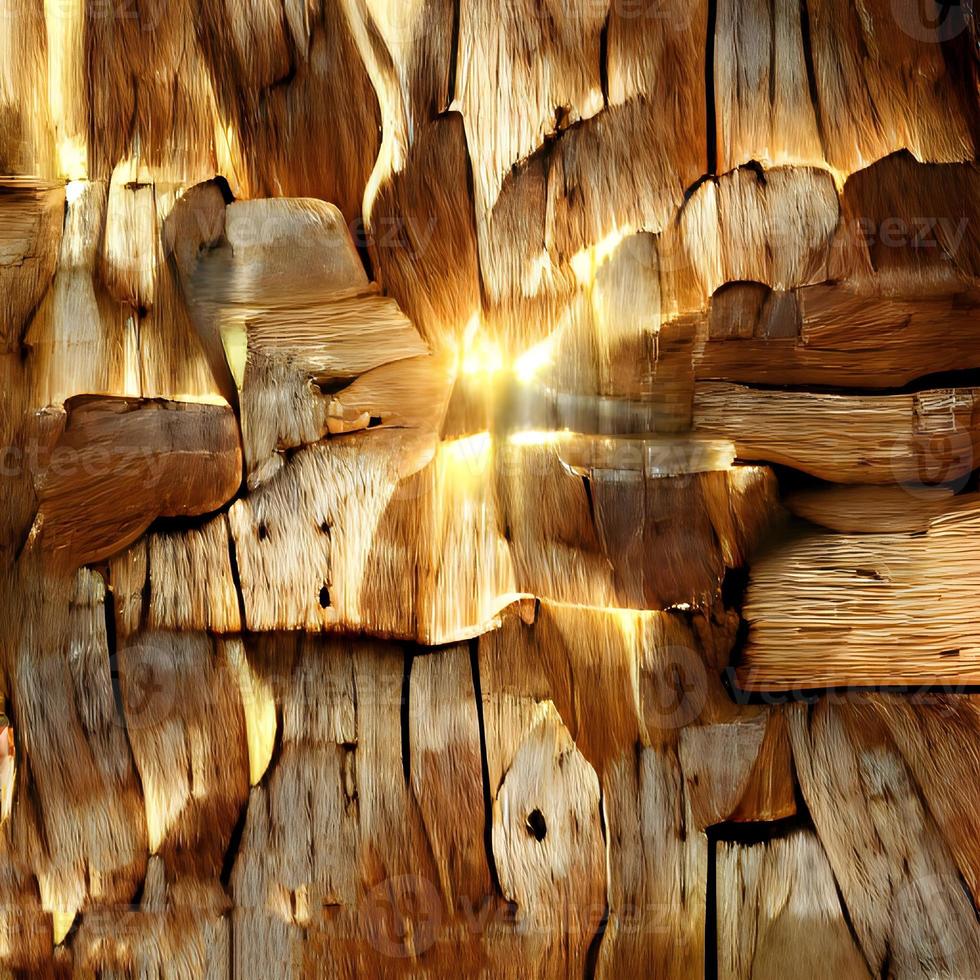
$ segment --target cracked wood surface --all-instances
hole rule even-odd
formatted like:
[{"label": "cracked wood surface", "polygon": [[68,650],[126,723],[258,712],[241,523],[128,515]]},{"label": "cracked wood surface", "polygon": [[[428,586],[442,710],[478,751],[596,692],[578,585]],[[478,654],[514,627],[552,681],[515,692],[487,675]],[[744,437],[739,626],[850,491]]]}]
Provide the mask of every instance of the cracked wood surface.
[{"label": "cracked wood surface", "polygon": [[0,971],[4,976],[153,978],[430,976],[967,978],[980,972],[975,613],[978,231],[976,27],[972,7],[856,0],[670,2],[411,0],[152,1],[111,11],[90,0],[1,0],[0,56],[0,708],[14,740],[0,793]]}]

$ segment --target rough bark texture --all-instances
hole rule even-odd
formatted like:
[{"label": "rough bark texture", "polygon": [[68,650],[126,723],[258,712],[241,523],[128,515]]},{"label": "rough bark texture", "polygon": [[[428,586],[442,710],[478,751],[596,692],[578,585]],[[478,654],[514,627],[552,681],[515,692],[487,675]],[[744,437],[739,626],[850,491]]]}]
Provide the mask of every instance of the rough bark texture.
[{"label": "rough bark texture", "polygon": [[972,5],[894,0],[319,0],[0,1],[0,976],[109,978],[504,977],[949,979],[980,976],[980,701],[980,196],[977,34]]}]

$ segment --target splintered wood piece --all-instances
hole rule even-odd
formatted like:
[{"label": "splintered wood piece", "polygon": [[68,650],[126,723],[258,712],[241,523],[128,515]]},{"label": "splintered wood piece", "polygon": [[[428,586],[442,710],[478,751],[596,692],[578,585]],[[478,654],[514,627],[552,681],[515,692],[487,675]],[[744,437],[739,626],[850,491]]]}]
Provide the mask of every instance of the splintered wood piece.
[{"label": "splintered wood piece", "polygon": [[980,451],[980,418],[976,388],[937,389],[897,395],[844,395],[755,389],[718,382],[699,382],[695,389],[695,426],[699,432],[732,440],[741,459],[779,463],[834,482],[935,484],[960,480],[972,471]]},{"label": "splintered wood piece", "polygon": [[[251,486],[255,486],[278,468],[277,453],[316,442],[329,433],[336,435],[392,420],[401,403],[409,414],[413,408],[430,431],[436,428],[445,397],[446,378],[415,329],[391,299],[381,296],[375,285],[330,294],[308,304],[268,309],[247,318],[248,352],[241,398],[244,442]],[[388,411],[371,412],[371,404],[355,416],[330,396],[349,387],[360,377],[373,374],[368,383]]]},{"label": "splintered wood piece", "polygon": [[63,186],[51,182],[4,178],[0,180],[0,352],[18,351],[28,321],[49,286],[54,275],[62,233],[65,193]]},{"label": "splintered wood piece", "polygon": [[[602,976],[651,975],[675,980],[700,975],[705,955],[706,880],[708,859],[707,838],[688,824],[692,816],[675,747],[658,748],[638,746],[627,752],[612,766],[604,785],[604,808],[608,838],[616,843],[610,846],[609,915],[598,956],[597,971]],[[658,942],[655,936],[670,936],[670,942]]]},{"label": "splintered wood piece", "polygon": [[243,367],[245,348],[240,331],[228,333],[229,349],[227,354],[212,292],[217,291],[206,277],[198,274],[210,252],[223,242],[226,218],[225,192],[216,179],[189,187],[174,202],[163,223],[161,231],[163,252],[167,262],[165,279],[178,280],[183,301],[181,313],[190,320],[198,337],[204,357],[217,389],[231,405],[235,405]]},{"label": "splintered wood piece", "polygon": [[768,722],[764,737],[747,783],[736,808],[727,816],[730,822],[769,822],[794,815],[797,810],[795,787],[796,782],[792,764],[792,754],[784,713],[777,709],[772,709],[768,714]]},{"label": "splintered wood piece", "polygon": [[959,282],[976,287],[980,276],[980,169],[974,161],[957,164],[920,163],[910,152],[901,152],[877,162],[847,179],[842,196],[843,231],[855,239],[859,254],[856,272],[859,279],[869,280],[887,293],[903,293],[914,296],[939,289],[956,289]]},{"label": "splintered wood piece", "polygon": [[367,442],[349,439],[335,440],[301,451],[280,474],[231,508],[229,518],[238,558],[247,623],[250,629],[349,629],[434,643],[454,642],[493,627],[501,607],[516,597],[510,558],[496,522],[492,496],[492,444],[487,433],[439,445],[429,463],[401,477],[398,469],[416,454],[413,432],[392,428],[371,433]]},{"label": "splintered wood piece", "polygon": [[70,575],[41,574],[36,562],[26,558],[10,576],[14,588],[5,596],[4,617],[11,648],[5,651],[5,673],[9,682],[8,707],[17,723],[17,737],[22,756],[18,761],[18,780],[10,830],[11,861],[31,869],[42,908],[54,921],[54,941],[60,943],[78,912],[128,902],[142,879],[146,864],[146,830],[139,779],[114,697],[114,675],[119,668],[107,644],[104,580],[86,568]]},{"label": "splintered wood piece", "polygon": [[101,18],[77,27],[83,51],[87,94],[83,99],[74,91],[65,92],[65,102],[83,104],[88,110],[88,131],[80,153],[90,178],[107,180],[120,161],[135,156],[163,180],[189,184],[213,176],[216,168],[217,145],[227,130],[223,113],[221,120],[208,65],[197,41],[196,23],[188,19],[192,8],[182,0],[176,6],[148,5],[139,17]]},{"label": "splintered wood piece", "polygon": [[277,355],[308,374],[313,381],[324,386],[336,381],[359,375],[385,364],[426,354],[427,348],[415,329],[392,300],[381,295],[377,285],[334,291],[309,304],[295,302],[286,308],[272,307],[247,318],[250,352]]},{"label": "splintered wood piece", "polygon": [[23,970],[26,974],[42,975],[50,965],[53,943],[53,919],[50,913],[42,909],[36,879],[12,844],[8,835],[4,835],[0,849],[3,859],[0,863],[0,922],[7,938],[4,959],[5,967],[11,970]]},{"label": "splintered wood piece", "polygon": [[364,243],[386,294],[394,296],[434,348],[452,345],[479,309],[480,297],[471,173],[463,118],[458,111],[457,80],[466,70],[466,54],[459,47],[461,24],[469,13],[448,3],[391,3],[387,0],[372,0],[348,8],[352,30],[377,94],[383,121],[382,143],[364,193]]},{"label": "splintered wood piece", "polygon": [[980,970],[980,938],[974,909],[950,852],[930,814],[924,808],[909,771],[870,704],[854,694],[849,702],[836,703],[826,700],[814,706],[793,706],[788,713],[796,769],[803,793],[872,976],[919,977],[923,972],[967,977]]},{"label": "splintered wood piece", "polygon": [[[731,467],[719,444],[696,440],[616,439],[568,436],[524,440],[519,434],[497,448],[497,500],[515,564],[515,575],[519,591],[575,603],[638,608],[662,608],[677,604],[704,605],[715,595],[726,568],[742,565],[775,511],[776,487],[772,473],[765,468]],[[530,478],[536,481],[538,492],[530,495],[524,492]]]},{"label": "splintered wood piece", "polygon": [[[246,649],[255,674],[272,685],[282,722],[279,750],[267,776],[252,791],[239,850],[232,871],[234,968],[237,975],[257,978],[271,974],[297,978],[324,971],[342,978],[381,974],[394,958],[407,963],[422,957],[450,957],[454,930],[449,927],[452,895],[440,892],[441,878],[426,839],[426,829],[409,780],[400,736],[403,708],[404,652],[396,646],[349,639],[312,638],[298,635],[250,637]],[[454,737],[450,729],[441,729],[447,742]]]},{"label": "splintered wood piece", "polygon": [[[704,793],[697,799],[694,790],[704,770],[696,759],[689,773],[684,767],[684,742],[691,725],[720,726],[722,738],[733,735],[729,724],[761,718],[758,744],[766,756],[765,711],[757,707],[740,709],[730,701],[695,632],[681,613],[607,610],[542,602],[531,625],[506,616],[501,629],[481,637],[478,650],[490,792],[507,784],[507,774],[532,732],[549,718],[560,722],[600,782],[605,830],[608,916],[604,931],[593,948],[597,975],[652,975],[682,978],[700,974],[705,962],[704,936],[708,845],[693,807],[703,811]],[[528,833],[552,825],[542,807],[543,825],[531,809]],[[775,766],[792,787],[785,745]],[[540,798],[549,792],[552,780],[541,779],[534,789]],[[552,752],[566,743],[564,733],[548,744]],[[548,772],[548,755],[538,767]],[[764,819],[760,802],[756,819]],[[746,784],[757,784],[755,772]]]},{"label": "splintered wood piece", "polygon": [[758,283],[733,283],[715,292],[707,316],[707,341],[698,351],[693,371],[698,379],[731,381],[747,384],[888,388],[905,385],[925,375],[975,368],[980,362],[980,294],[968,280],[954,280],[945,288],[917,294],[908,291],[884,295],[859,284],[820,284],[780,293]]},{"label": "splintered wood piece", "polygon": [[119,679],[127,730],[143,788],[150,853],[162,855],[167,867],[177,874],[213,876],[220,870],[239,811],[249,793],[248,753],[242,703],[235,671],[226,650],[205,635],[189,631],[181,633],[150,631],[131,636],[119,650]]},{"label": "splintered wood piece", "polygon": [[[448,113],[419,128],[407,153],[404,168],[381,181],[367,221],[367,241],[380,284],[398,303],[434,350],[453,347],[480,309],[480,278],[474,208],[470,187],[470,167],[463,119],[456,113]],[[393,9],[405,5],[388,4]]]},{"label": "splintered wood piece", "polygon": [[277,708],[271,683],[256,671],[240,638],[226,639],[223,647],[236,674],[242,701],[248,750],[250,786],[255,786],[261,781],[273,757],[279,728]]},{"label": "splintered wood piece", "polygon": [[[299,452],[284,469],[257,490],[232,505],[228,516],[238,562],[247,627],[251,630],[296,629],[322,629],[357,615],[361,588],[374,543],[373,532],[397,484],[391,459],[363,452],[349,441],[337,445],[315,446]],[[388,616],[408,616],[410,611],[400,602],[393,602]],[[384,435],[386,445],[397,448],[397,435]],[[410,584],[398,582],[399,589]]]},{"label": "splintered wood piece", "polygon": [[769,719],[761,712],[744,720],[725,724],[690,726],[680,732],[679,754],[691,799],[691,808],[698,826],[703,829],[725,821],[738,805],[745,790],[765,738]]},{"label": "splintered wood piece", "polygon": [[525,1],[500,7],[490,0],[480,0],[461,9],[457,85],[460,110],[466,122],[467,140],[472,157],[477,210],[481,216],[494,207],[504,178],[518,162],[546,144],[547,138],[602,111],[604,98],[600,76],[600,37],[607,11],[589,0],[575,0],[560,12],[538,8]]},{"label": "splintered wood piece", "polygon": [[492,840],[494,861],[504,899],[516,906],[516,929],[541,930],[545,949],[556,935],[573,935],[577,948],[569,966],[582,961],[605,908],[605,851],[600,818],[600,787],[595,772],[576,747],[552,704],[543,704],[524,711],[524,717],[507,718],[510,727],[506,766],[501,768],[501,755],[493,759],[493,770],[501,774],[493,802]]},{"label": "splintered wood piece", "polygon": [[718,946],[718,977],[722,980],[776,980],[786,975],[787,963],[801,975],[831,976],[846,980],[871,980],[872,974],[849,930],[846,912],[842,907],[830,865],[817,837],[809,830],[797,830],[786,836],[749,845],[720,841],[716,858]]},{"label": "splintered wood piece", "polygon": [[194,188],[186,201],[177,203],[165,233],[168,249],[173,252],[198,332],[211,363],[221,361],[226,385],[242,387],[247,345],[247,320],[277,306],[284,315],[291,307],[308,306],[334,293],[365,288],[368,282],[342,214],[330,203],[307,199],[269,199],[235,202],[225,207],[221,190],[212,184]]},{"label": "splintered wood piece", "polygon": [[238,632],[241,627],[238,596],[230,560],[230,540],[226,515],[222,514],[198,529],[147,535],[149,600],[146,612],[146,627],[151,630],[209,631],[216,633]]},{"label": "splintered wood piece", "polygon": [[965,26],[963,13],[957,13],[949,24],[944,16],[933,19],[913,5],[896,8],[886,0],[875,0],[859,8],[847,0],[809,0],[807,5],[819,123],[828,163],[836,172],[852,173],[895,151],[908,147],[917,159],[936,162],[971,160],[976,156],[967,98],[948,71],[940,41],[944,35],[952,36]]},{"label": "splintered wood piece", "polygon": [[[563,466],[557,446],[546,439],[540,443],[511,440],[499,446],[494,475],[496,482],[495,496],[505,540],[509,541],[516,580],[522,591],[563,601],[614,605],[614,584],[610,563],[603,554],[590,507],[586,483]],[[527,494],[524,489],[533,482],[536,493]]]},{"label": "splintered wood piece", "polygon": [[948,486],[918,487],[911,494],[908,488],[898,485],[826,485],[791,492],[781,502],[794,515],[833,531],[850,534],[873,533],[927,532],[934,518],[953,510],[968,509],[980,501],[980,495],[964,494],[954,497],[954,489]]},{"label": "splintered wood piece", "polygon": [[0,112],[4,121],[0,136],[0,168],[4,174],[42,175],[50,179],[58,176],[53,152],[51,108],[49,104],[48,61],[48,29],[47,16],[55,13],[26,0],[9,0],[4,9],[9,19],[8,28],[0,38],[0,56],[7,67],[0,99]]},{"label": "splintered wood piece", "polygon": [[[343,215],[337,207],[325,201],[308,198],[277,197],[233,202],[226,207],[224,233],[230,249],[231,281],[224,285],[230,300],[242,303],[257,302],[265,304],[292,298],[294,294],[325,294],[366,284],[367,279]],[[205,261],[205,269],[216,259],[209,257]]]},{"label": "splintered wood piece", "polygon": [[143,621],[146,597],[149,593],[148,539],[142,536],[128,548],[112,556],[108,561],[108,585],[114,613],[116,634],[121,641],[139,629]]},{"label": "splintered wood piece", "polygon": [[[565,424],[582,431],[618,431],[599,427],[622,425],[620,418],[606,419],[604,411],[616,411],[615,401],[630,399],[642,401],[653,417],[644,428],[665,431],[664,426],[675,414],[689,422],[689,412],[683,409],[685,398],[689,404],[690,350],[686,344],[670,344],[661,333],[659,266],[656,235],[642,233],[623,237],[620,241],[600,243],[577,254],[572,262],[579,288],[569,297],[553,334],[545,341],[553,351],[554,364],[539,373],[542,382],[562,393],[594,396],[582,401],[582,409],[598,411],[597,418]],[[534,324],[493,323],[497,340],[506,329],[505,346],[517,346]]]},{"label": "splintered wood piece", "polygon": [[836,534],[808,529],[790,534],[758,557],[752,567],[743,615],[751,626],[738,673],[740,686],[756,690],[797,690],[842,685],[867,686],[885,684],[978,683],[980,650],[973,611],[980,573],[972,543],[980,523],[980,510],[974,498],[958,509],[955,496],[950,510],[930,521],[928,531],[888,534]]},{"label": "splintered wood piece", "polygon": [[215,511],[237,493],[241,478],[241,456],[237,424],[233,412],[226,406],[95,397],[72,400],[56,418],[60,429],[44,451],[35,480],[38,497],[38,522],[43,550],[59,563],[74,567],[106,558],[130,544],[159,516],[185,516]]},{"label": "splintered wood piece", "polygon": [[[727,568],[742,564],[771,515],[775,504],[775,482],[769,470],[755,468],[715,469],[728,466],[732,457],[719,456],[717,445],[693,441],[575,437],[524,439],[519,433],[497,449],[497,500],[514,563],[517,590],[566,602],[645,609],[710,603]],[[525,491],[529,479],[537,480],[538,493],[529,495]]]},{"label": "splintered wood piece", "polygon": [[975,811],[967,788],[976,785],[980,774],[980,748],[976,733],[980,725],[980,704],[975,694],[956,693],[951,695],[911,699],[887,695],[868,695],[867,699],[874,707],[901,752],[930,813],[943,834],[975,904],[980,896],[980,840],[977,835]]},{"label": "splintered wood piece", "polygon": [[214,362],[195,326],[185,298],[182,293],[176,263],[166,253],[160,238],[165,237],[166,219],[174,208],[176,192],[165,185],[155,185],[154,190],[159,225],[154,229],[154,245],[157,257],[153,290],[153,303],[149,309],[139,309],[139,352],[140,391],[145,398],[160,397],[181,400],[236,403],[234,390],[226,382],[227,371],[223,364]]},{"label": "splintered wood piece", "polygon": [[[509,690],[511,683],[536,702],[553,701],[570,734],[602,780],[609,764],[639,739],[645,744],[676,743],[681,729],[690,724],[730,722],[741,714],[725,693],[718,673],[707,666],[707,652],[683,613],[604,609],[542,600],[531,623],[506,615],[501,628],[480,638],[480,656],[484,690]],[[747,709],[741,717],[754,718],[759,709]],[[590,698],[589,692],[604,691],[602,698]],[[505,725],[497,738],[507,738]]]},{"label": "splintered wood piece", "polygon": [[[415,655],[411,662],[408,713],[411,786],[424,823],[438,874],[438,886],[452,914],[481,916],[492,902],[493,888],[484,837],[485,811],[482,778],[482,755],[479,726],[480,707],[476,703],[470,653],[467,645],[457,645],[422,656]],[[446,821],[447,806],[457,817]]]},{"label": "splintered wood piece", "polygon": [[[658,232],[668,224],[686,192],[706,170],[704,58],[708,3],[696,2],[670,18],[672,29],[666,31],[661,17],[636,17],[633,11],[611,5],[606,32],[606,107],[572,125],[556,124],[556,134],[506,175],[489,213],[476,201],[485,310],[495,321],[532,316],[549,323],[556,316],[552,301],[576,287],[573,259],[601,243],[613,243],[632,231]],[[661,81],[669,75],[674,81],[668,92]]]},{"label": "splintered wood piece", "polygon": [[[223,210],[216,187],[201,186],[174,208],[174,219],[167,230],[168,245],[175,257],[203,340],[213,359],[222,348],[241,393],[242,430],[249,485],[254,488],[271,477],[282,464],[281,454],[331,435],[367,428],[370,424],[397,424],[397,417],[416,415],[424,428],[435,430],[445,397],[444,364],[425,361],[430,349],[396,303],[368,280],[341,212],[323,201],[282,199],[235,202]],[[371,411],[373,403],[356,414],[330,397],[377,369],[410,360],[404,372],[393,369],[371,378],[368,391],[354,398],[384,405],[384,411]]]},{"label": "splintered wood piece", "polygon": [[198,976],[210,979],[227,974],[230,968],[230,943],[229,900],[220,885],[213,879],[175,876],[158,855],[149,859],[139,905],[126,906],[124,915],[119,908],[97,909],[86,913],[70,946],[73,970],[77,976],[145,974],[154,975]]},{"label": "splintered wood piece", "polygon": [[[352,21],[359,19],[359,9],[340,0],[328,0],[317,10],[292,1],[284,8],[266,0],[252,2],[240,27],[239,9],[221,0],[210,0],[187,22],[192,39],[187,42],[194,63],[200,59],[221,110],[208,120],[209,132],[198,145],[214,143],[221,174],[228,177],[236,196],[251,198],[278,196],[315,198],[336,202],[346,221],[353,224],[360,216],[365,189],[378,156],[382,118],[365,52],[359,50]],[[214,163],[202,177],[185,177],[185,184],[214,175]],[[257,29],[259,24],[275,25],[269,31]],[[175,10],[172,16],[187,17]]]},{"label": "splintered wood piece", "polygon": [[594,519],[602,544],[602,551],[612,563],[619,603],[636,608],[652,608],[683,604],[696,607],[711,602],[724,574],[724,563],[711,518],[702,475],[625,480],[615,471],[604,473],[600,471],[590,479],[588,486],[593,504]]},{"label": "splintered wood piece", "polygon": [[[456,67],[454,60],[457,39],[454,6],[448,2],[433,5],[417,0],[401,3],[391,3],[387,0],[368,0],[359,12],[360,16],[370,15],[370,21],[365,20],[365,28],[382,36],[391,60],[381,57],[376,43],[370,50],[362,49],[362,55],[368,63],[379,98],[385,100],[386,121],[397,131],[392,134],[392,142],[397,145],[417,137],[426,124],[448,116],[447,108],[453,96],[450,86]],[[402,105],[395,112],[395,88],[400,88]]]},{"label": "splintered wood piece", "polygon": [[763,171],[750,167],[744,167],[700,184],[679,210],[677,220],[666,227],[660,238],[658,252],[664,285],[663,310],[673,316],[703,309],[714,292],[726,283],[741,280],[760,282],[781,290],[827,280],[841,210],[832,176],[823,170],[789,167]]},{"label": "splintered wood piece", "polygon": [[770,469],[758,467],[736,467],[731,469],[673,477],[652,477],[638,482],[615,470],[594,470],[589,486],[596,524],[601,537],[603,552],[613,567],[617,588],[617,605],[638,608],[662,608],[683,604],[702,607],[710,605],[721,584],[726,569],[744,565],[776,508],[776,484]]},{"label": "splintered wood piece", "polygon": [[[480,643],[480,671],[484,702],[487,762],[492,805],[491,840],[496,871],[505,900],[514,904],[518,931],[528,933],[528,955],[540,970],[562,970],[557,963],[567,960],[569,976],[584,968],[588,951],[606,907],[605,853],[600,812],[600,787],[596,772],[572,738],[552,701],[532,698],[525,683],[509,696],[506,689],[519,680],[494,635],[494,641]],[[560,935],[568,946],[562,954],[556,946]]]},{"label": "splintered wood piece", "polygon": [[[756,159],[765,165],[785,163],[826,166],[840,179],[906,147],[919,160],[938,162],[966,161],[974,158],[970,108],[958,79],[942,54],[941,39],[954,38],[965,25],[963,13],[932,19],[912,6],[896,10],[884,2],[867,3],[858,10],[844,0],[820,0],[800,8],[790,3],[720,3],[714,36],[714,90],[717,119],[719,173]],[[910,70],[930,79],[928,85],[918,84]]]},{"label": "splintered wood piece", "polygon": [[790,748],[782,713],[742,711],[730,721],[704,725],[688,725],[680,731],[679,756],[696,825],[702,829],[724,822],[759,822],[776,820],[793,815],[796,810]]},{"label": "splintered wood piece", "polygon": [[767,167],[789,164],[823,166],[825,162],[818,125],[818,108],[810,99],[800,4],[782,2],[771,4],[764,0],[722,0],[717,8],[714,36],[714,91],[718,148],[718,172],[726,172],[753,160]]},{"label": "splintered wood piece", "polygon": [[99,246],[105,226],[107,189],[104,183],[73,182],[71,197],[66,199],[63,233],[55,277],[30,323],[25,339],[36,357],[35,370],[38,381],[37,400],[40,405],[59,405],[72,396],[87,394],[140,395],[140,377],[137,351],[137,312],[112,297],[98,273]]},{"label": "splintered wood piece", "polygon": [[120,165],[108,189],[103,182],[73,181],[66,190],[63,232],[54,280],[35,311],[24,338],[35,360],[38,403],[58,405],[73,396],[98,394],[173,398],[218,403],[234,395],[216,376],[192,324],[178,287],[172,262],[164,259],[160,238],[161,222],[170,210],[174,191],[151,182],[149,176]]},{"label": "splintered wood piece", "polygon": [[[435,442],[434,436],[440,432],[445,437],[445,420],[449,411],[447,404],[453,378],[452,366],[443,360],[426,354],[380,365],[367,371],[347,386],[341,388],[330,398],[327,413],[327,431],[336,434],[355,431],[367,427],[393,427],[419,430],[422,445]],[[473,435],[487,430],[487,420],[483,418],[480,425],[458,434]],[[409,463],[405,471],[415,468]]]},{"label": "splintered wood piece", "polygon": [[109,184],[99,268],[102,280],[110,293],[117,301],[138,309],[149,309],[154,303],[154,287],[159,259],[157,206],[154,184],[141,181],[124,162],[115,169]]}]

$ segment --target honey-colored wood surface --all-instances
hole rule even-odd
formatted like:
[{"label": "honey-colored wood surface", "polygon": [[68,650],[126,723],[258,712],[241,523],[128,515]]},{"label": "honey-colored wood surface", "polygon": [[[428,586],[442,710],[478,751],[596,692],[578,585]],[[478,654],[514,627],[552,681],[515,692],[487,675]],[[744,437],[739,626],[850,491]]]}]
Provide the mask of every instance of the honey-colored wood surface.
[{"label": "honey-colored wood surface", "polygon": [[629,0],[326,0],[311,2],[0,0],[0,964],[0,976],[191,980],[341,977],[962,978],[980,975],[978,749],[980,241],[976,27],[971,6],[863,0],[636,2]]}]

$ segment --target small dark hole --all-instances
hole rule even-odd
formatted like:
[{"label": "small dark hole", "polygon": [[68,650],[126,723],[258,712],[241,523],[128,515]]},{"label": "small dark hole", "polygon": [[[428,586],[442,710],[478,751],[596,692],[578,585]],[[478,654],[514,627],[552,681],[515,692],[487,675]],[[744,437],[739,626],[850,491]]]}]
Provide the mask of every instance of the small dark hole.
[{"label": "small dark hole", "polygon": [[327,395],[338,393],[350,385],[356,380],[356,376],[337,377],[323,378],[314,380],[314,384],[321,394]]},{"label": "small dark hole", "polygon": [[545,819],[543,815],[539,809],[534,809],[528,815],[526,819],[526,828],[529,834],[538,841],[542,841],[545,837],[547,833],[547,827]]},{"label": "small dark hole", "polygon": [[379,416],[370,416],[369,421],[369,428],[380,426],[382,423],[382,418]]},{"label": "small dark hole", "polygon": [[257,531],[259,540],[265,540],[268,535],[268,531],[267,527],[265,523],[260,523]]},{"label": "small dark hole", "polygon": [[322,533],[330,535],[331,531],[331,526],[328,521],[324,520],[320,525],[320,529]]},{"label": "small dark hole", "polygon": [[319,603],[322,608],[326,609],[330,604],[330,597],[328,587],[324,584],[319,591]]}]

